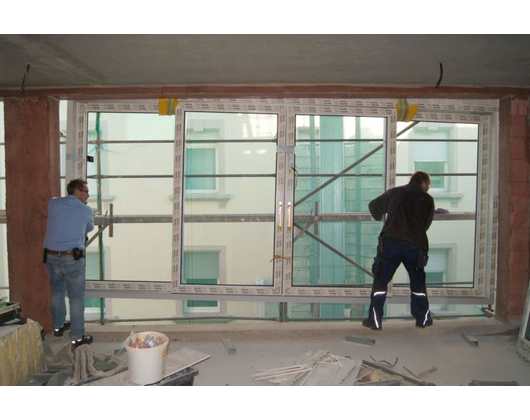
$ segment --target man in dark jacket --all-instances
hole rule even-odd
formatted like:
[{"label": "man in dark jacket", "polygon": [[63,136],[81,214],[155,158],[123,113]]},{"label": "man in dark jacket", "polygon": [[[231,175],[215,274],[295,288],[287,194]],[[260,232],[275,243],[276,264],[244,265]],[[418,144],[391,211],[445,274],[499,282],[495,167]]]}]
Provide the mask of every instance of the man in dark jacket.
[{"label": "man in dark jacket", "polygon": [[399,265],[403,263],[409,275],[411,292],[411,313],[416,319],[416,326],[422,329],[433,324],[429,308],[429,304],[426,291],[424,267],[427,263],[429,246],[426,232],[432,223],[434,212],[434,200],[427,192],[430,185],[430,177],[426,172],[417,171],[410,179],[409,184],[391,189],[387,191],[369,203],[369,210],[375,220],[382,220],[385,213],[387,216],[379,240],[377,252],[372,269],[374,280],[371,295],[371,301],[368,318],[363,321],[363,326],[376,330],[382,330],[383,309],[387,292],[387,287]]}]

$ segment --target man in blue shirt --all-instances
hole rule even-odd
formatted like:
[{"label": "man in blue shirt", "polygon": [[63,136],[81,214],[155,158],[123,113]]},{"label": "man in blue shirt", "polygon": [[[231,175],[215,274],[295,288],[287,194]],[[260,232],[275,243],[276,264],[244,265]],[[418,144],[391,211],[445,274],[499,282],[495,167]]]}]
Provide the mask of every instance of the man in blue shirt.
[{"label": "man in blue shirt", "polygon": [[[74,348],[83,344],[90,344],[93,340],[92,336],[84,335],[85,268],[84,263],[86,234],[94,229],[93,213],[90,207],[86,205],[89,195],[89,189],[86,181],[79,179],[74,179],[67,186],[68,197],[60,198],[52,198],[48,205],[47,231],[44,243],[44,254],[51,287],[51,308],[53,320],[54,336],[62,336],[64,331],[70,329],[70,335]],[[65,298],[67,292],[70,305],[70,322],[66,321],[66,309]]]}]

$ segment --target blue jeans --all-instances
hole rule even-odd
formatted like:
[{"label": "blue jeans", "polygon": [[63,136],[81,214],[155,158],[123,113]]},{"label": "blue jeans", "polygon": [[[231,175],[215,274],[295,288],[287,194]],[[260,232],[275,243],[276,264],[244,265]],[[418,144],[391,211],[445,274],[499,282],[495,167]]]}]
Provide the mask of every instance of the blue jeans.
[{"label": "blue jeans", "polygon": [[427,253],[420,247],[411,243],[401,242],[390,239],[383,239],[379,247],[372,267],[372,271],[374,275],[374,281],[371,294],[371,302],[369,312],[369,319],[379,326],[381,326],[384,314],[383,309],[386,298],[388,283],[392,280],[393,276],[401,263],[405,266],[409,276],[411,293],[411,313],[416,319],[416,326],[424,325],[430,317],[429,305],[425,283],[426,275],[424,269],[427,262]]},{"label": "blue jeans", "polygon": [[65,255],[60,256],[48,254],[46,264],[51,287],[51,308],[54,328],[60,328],[64,325],[66,316],[66,310],[65,297],[67,292],[70,305],[70,337],[74,340],[81,338],[84,334],[85,330],[84,321],[85,299],[85,274],[84,259],[74,260],[73,256]]}]

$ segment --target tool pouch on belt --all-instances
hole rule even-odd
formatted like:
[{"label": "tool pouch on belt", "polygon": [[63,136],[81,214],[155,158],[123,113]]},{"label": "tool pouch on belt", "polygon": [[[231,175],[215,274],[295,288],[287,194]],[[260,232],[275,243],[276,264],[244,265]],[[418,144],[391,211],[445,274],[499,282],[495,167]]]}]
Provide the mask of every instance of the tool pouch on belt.
[{"label": "tool pouch on belt", "polygon": [[84,250],[78,248],[74,248],[73,251],[73,257],[76,261],[84,257],[85,255]]}]

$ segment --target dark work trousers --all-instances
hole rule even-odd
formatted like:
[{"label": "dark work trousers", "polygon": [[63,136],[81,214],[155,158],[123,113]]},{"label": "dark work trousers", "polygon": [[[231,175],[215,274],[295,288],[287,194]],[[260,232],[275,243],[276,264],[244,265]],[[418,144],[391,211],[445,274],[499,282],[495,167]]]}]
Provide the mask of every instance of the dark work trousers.
[{"label": "dark work trousers", "polygon": [[387,238],[380,241],[372,269],[374,276],[374,281],[371,294],[371,302],[370,306],[369,319],[379,327],[381,327],[384,313],[383,309],[386,298],[388,283],[392,280],[393,276],[401,263],[403,263],[408,273],[410,281],[411,297],[411,313],[416,319],[416,325],[421,326],[425,324],[430,317],[429,305],[426,291],[425,280],[426,277],[424,269],[427,258],[426,252],[420,247],[411,243],[401,242]]}]

